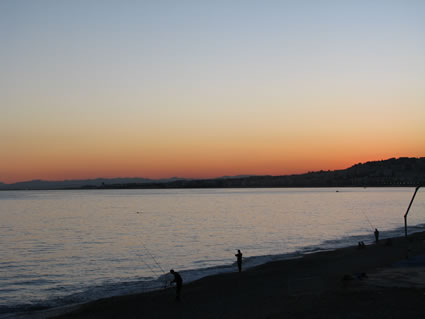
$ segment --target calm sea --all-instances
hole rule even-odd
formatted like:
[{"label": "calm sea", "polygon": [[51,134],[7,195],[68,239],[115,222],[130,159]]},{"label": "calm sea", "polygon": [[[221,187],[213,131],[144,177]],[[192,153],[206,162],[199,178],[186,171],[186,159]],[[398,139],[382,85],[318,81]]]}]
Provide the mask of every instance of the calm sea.
[{"label": "calm sea", "polygon": [[[30,191],[0,191],[0,318],[18,312],[67,305],[109,296],[143,291],[162,287],[166,281],[164,273],[173,268],[181,272],[186,282],[214,273],[236,271],[235,258],[236,249],[241,249],[244,255],[244,267],[250,267],[272,260],[290,258],[314,251],[353,245],[362,240],[368,243],[373,241],[373,228],[378,227],[382,238],[404,234],[403,217],[413,194],[414,188],[321,188],[317,189],[240,189],[132,190]],[[425,192],[420,189],[409,214],[409,232],[425,230]]]}]

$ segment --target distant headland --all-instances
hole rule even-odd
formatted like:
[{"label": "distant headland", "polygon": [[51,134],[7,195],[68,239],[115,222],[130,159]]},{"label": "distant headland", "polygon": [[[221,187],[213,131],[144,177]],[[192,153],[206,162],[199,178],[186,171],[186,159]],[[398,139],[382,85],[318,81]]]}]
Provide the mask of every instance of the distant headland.
[{"label": "distant headland", "polygon": [[82,189],[161,189],[184,188],[245,188],[278,187],[378,187],[401,186],[416,186],[425,184],[425,157],[415,158],[402,157],[356,164],[346,169],[330,171],[318,171],[301,174],[275,176],[267,175],[222,177],[211,179],[189,179],[176,177],[156,180],[143,178],[119,178],[107,179],[103,178],[82,180],[48,181],[37,180],[8,184],[0,183],[0,190],[37,190]]}]

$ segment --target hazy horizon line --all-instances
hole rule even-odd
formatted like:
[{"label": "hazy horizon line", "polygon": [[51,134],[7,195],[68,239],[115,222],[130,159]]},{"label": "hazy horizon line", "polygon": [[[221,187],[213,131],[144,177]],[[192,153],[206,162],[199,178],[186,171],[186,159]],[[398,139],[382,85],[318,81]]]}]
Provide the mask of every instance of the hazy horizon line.
[{"label": "hazy horizon line", "polygon": [[[314,172],[322,171],[324,170],[315,170],[311,171],[307,171],[300,173],[276,174],[277,175],[265,174],[249,174],[227,175],[223,175],[212,177],[180,177],[176,176],[160,178],[138,177],[124,177],[120,176],[116,177],[105,177],[85,178],[67,179],[59,180],[37,179],[26,180],[9,183],[7,183],[0,181],[0,184],[6,185],[10,185],[22,183],[35,182],[61,182],[84,181],[106,180],[121,179],[140,179],[151,180],[152,182],[164,180],[202,180],[209,179],[232,178],[244,177],[259,176],[278,176],[301,175],[306,174]],[[423,156],[417,157],[402,156],[398,157],[391,157],[386,159],[367,161],[363,162],[355,163],[345,168],[335,169],[325,171],[334,171],[347,169],[355,165],[360,164],[365,164],[371,162],[387,161],[392,159],[413,158],[419,159],[424,158]]]}]

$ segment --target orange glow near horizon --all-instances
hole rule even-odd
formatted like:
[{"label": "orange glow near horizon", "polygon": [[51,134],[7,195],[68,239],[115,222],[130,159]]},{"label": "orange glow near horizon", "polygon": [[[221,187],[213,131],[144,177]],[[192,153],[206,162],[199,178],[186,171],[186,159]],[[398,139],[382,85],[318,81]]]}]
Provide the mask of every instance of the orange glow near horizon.
[{"label": "orange glow near horizon", "polygon": [[[234,126],[224,126],[219,130],[206,127],[202,129],[199,125],[179,128],[172,125],[158,131],[148,126],[141,130],[135,126],[127,125],[118,130],[97,129],[91,132],[86,129],[75,131],[70,128],[62,131],[52,128],[25,132],[25,128],[17,135],[8,139],[5,147],[10,151],[3,153],[0,165],[0,182],[11,183],[33,179],[54,180],[125,177],[164,178],[174,177],[197,178],[211,178],[223,176],[248,175],[280,175],[305,173],[309,171],[344,169],[360,162],[386,159],[394,157],[423,157],[425,153],[425,129],[421,127],[410,129],[405,125],[399,128],[378,123],[372,127],[359,127],[351,122],[323,125],[321,121],[315,123],[312,118],[306,117],[302,127],[294,127],[288,122],[271,119],[261,126],[253,120],[248,127],[240,126],[236,121]],[[255,132],[249,127],[256,126]]]},{"label": "orange glow near horizon", "polygon": [[[99,126],[95,129],[66,127],[62,129],[47,127],[35,129],[30,126],[24,127],[14,136],[6,140],[2,147],[8,151],[3,153],[0,165],[0,182],[11,183],[35,179],[52,180],[127,177],[140,177],[156,179],[173,177],[196,178],[211,178],[223,176],[248,175],[276,175],[299,174],[311,171],[345,169],[357,163],[399,157],[423,157],[425,153],[425,131],[420,118],[412,119],[410,128],[406,123],[397,127],[389,125],[387,119],[371,124],[366,120],[358,122],[356,118],[352,121],[334,117],[333,122],[326,121],[317,117],[305,116],[297,119],[297,127],[289,120],[277,118],[261,119],[240,117],[226,123],[218,121],[220,127],[205,125],[183,125],[169,122],[163,129],[158,130],[148,123],[141,127],[129,120],[126,125],[114,130]],[[399,117],[399,124],[404,119]]]},{"label": "orange glow near horizon", "polygon": [[[274,149],[270,147],[249,146],[245,148],[219,145],[215,147],[171,148],[157,150],[147,149],[132,152],[128,151],[98,150],[68,153],[57,153],[53,151],[39,156],[24,155],[20,159],[12,158],[6,164],[7,172],[1,172],[2,182],[9,183],[35,179],[50,180],[58,180],[125,177],[140,177],[156,179],[173,177],[196,178],[213,178],[223,176],[248,175],[276,175],[299,174],[311,171],[344,169],[360,162],[387,159],[393,157],[423,157],[421,153],[415,153],[406,148],[402,148],[397,152],[386,152],[384,145],[380,151],[371,145],[360,150],[351,146],[349,150],[340,147],[333,149],[334,145],[317,145],[318,150],[311,146],[307,148],[284,147]],[[24,158],[32,158],[31,163],[27,162]]]}]

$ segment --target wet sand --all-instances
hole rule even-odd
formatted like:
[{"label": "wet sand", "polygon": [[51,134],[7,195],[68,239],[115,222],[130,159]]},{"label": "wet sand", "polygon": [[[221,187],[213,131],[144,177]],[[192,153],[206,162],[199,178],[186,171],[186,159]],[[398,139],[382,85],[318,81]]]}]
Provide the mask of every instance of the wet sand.
[{"label": "wet sand", "polygon": [[[355,246],[336,250],[310,254],[298,259],[273,262],[239,273],[233,273],[210,276],[183,286],[181,302],[175,302],[175,288],[146,293],[107,298],[85,304],[54,318],[222,318],[420,318],[425,319],[425,263],[418,262],[413,266],[407,264],[418,256],[425,256],[425,232],[410,235],[408,239],[402,238],[392,239],[392,245],[388,246],[385,239],[378,244],[369,245],[364,249],[359,249]],[[44,319],[58,313],[44,314]],[[396,267],[392,266],[397,262],[406,263]]]}]

